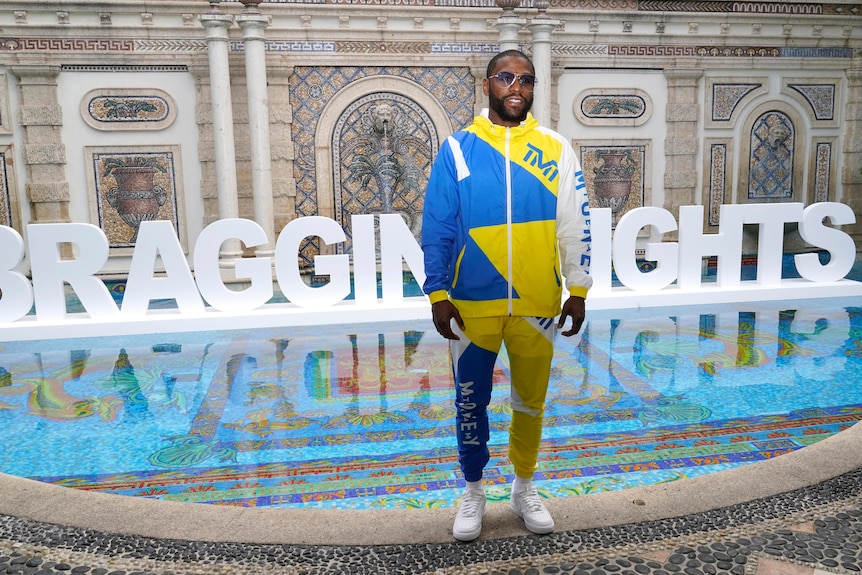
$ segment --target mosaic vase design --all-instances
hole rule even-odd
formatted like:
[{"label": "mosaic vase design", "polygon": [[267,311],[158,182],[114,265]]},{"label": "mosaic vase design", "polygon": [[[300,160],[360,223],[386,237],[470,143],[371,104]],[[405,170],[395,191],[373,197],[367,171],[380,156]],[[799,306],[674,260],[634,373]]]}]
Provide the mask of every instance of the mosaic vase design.
[{"label": "mosaic vase design", "polygon": [[129,242],[135,244],[141,222],[156,220],[160,209],[166,202],[167,193],[161,186],[155,185],[154,180],[156,169],[151,167],[123,167],[114,169],[111,174],[116,178],[117,186],[112,188],[107,192],[106,197],[110,205],[117,211],[124,223],[133,228],[134,233]]},{"label": "mosaic vase design", "polygon": [[594,191],[600,207],[611,208],[615,218],[617,213],[627,202],[631,193],[632,177],[636,169],[636,165],[628,151],[604,150],[597,150],[596,155],[597,166],[593,170],[595,174],[594,183]]}]

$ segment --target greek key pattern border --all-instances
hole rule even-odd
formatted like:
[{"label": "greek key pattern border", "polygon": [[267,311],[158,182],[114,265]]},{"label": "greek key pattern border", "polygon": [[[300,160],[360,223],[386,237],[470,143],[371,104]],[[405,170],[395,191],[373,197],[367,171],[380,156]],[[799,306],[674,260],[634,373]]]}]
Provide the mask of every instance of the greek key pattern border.
[{"label": "greek key pattern border", "polygon": [[[854,15],[862,13],[862,5],[854,5],[812,2],[802,3],[758,1],[710,0],[550,0],[550,9],[618,10],[674,12],[709,12],[802,15]],[[352,6],[363,5],[405,7],[486,8],[498,8],[496,0],[263,0],[262,4],[305,5],[331,5]],[[533,0],[522,0],[521,9],[535,8]]]},{"label": "greek key pattern border", "polygon": [[[708,57],[826,58],[851,59],[854,52],[852,48],[753,46],[650,45],[636,44],[580,45],[556,44],[551,48],[554,53],[560,55],[647,57],[676,57],[685,56]],[[438,54],[442,53],[465,54],[492,54],[497,48],[497,43],[455,42],[449,43],[365,41],[267,41],[266,46],[268,52],[281,53],[330,54],[336,53],[353,54]],[[91,39],[33,39],[0,37],[0,50],[12,52],[88,52],[111,53],[123,52],[172,53],[206,53],[206,40],[113,40]],[[243,51],[242,41],[234,41],[230,45],[233,52]]]}]

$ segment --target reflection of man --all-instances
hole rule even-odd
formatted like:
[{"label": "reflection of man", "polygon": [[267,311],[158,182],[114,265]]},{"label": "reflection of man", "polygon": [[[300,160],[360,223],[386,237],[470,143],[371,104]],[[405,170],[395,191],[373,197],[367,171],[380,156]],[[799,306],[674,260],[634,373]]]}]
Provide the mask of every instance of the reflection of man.
[{"label": "reflection of man", "polygon": [[[585,315],[585,296],[593,280],[588,276],[589,256],[588,202],[580,165],[570,144],[561,135],[540,126],[530,113],[536,79],[531,61],[519,51],[506,51],[492,58],[482,87],[490,105],[470,126],[445,140],[433,166],[426,194],[422,239],[427,279],[423,287],[431,302],[433,319],[438,332],[450,341],[456,392],[456,426],[460,466],[467,483],[453,527],[454,538],[467,541],[480,536],[485,505],[482,471],[489,460],[489,427],[487,409],[491,396],[494,365],[503,342],[510,358],[512,420],[509,431],[509,456],[515,471],[510,507],[533,533],[550,533],[555,525],[531,481],[537,465],[555,331],[571,318],[573,326],[562,334],[568,336],[579,331]],[[563,271],[569,296],[561,308]]]}]

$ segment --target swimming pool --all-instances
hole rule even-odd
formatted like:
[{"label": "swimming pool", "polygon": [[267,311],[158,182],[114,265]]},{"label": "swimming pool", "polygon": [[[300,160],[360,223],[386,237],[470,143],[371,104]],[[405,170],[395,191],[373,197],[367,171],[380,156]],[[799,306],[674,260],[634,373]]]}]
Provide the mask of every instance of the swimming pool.
[{"label": "swimming pool", "polygon": [[[446,344],[428,320],[364,324],[0,343],[0,471],[79,489],[188,502],[240,506],[348,508],[449,507],[462,492],[454,443],[451,377]],[[771,458],[805,447],[851,426],[862,417],[862,309],[857,298],[821,299],[592,312],[579,338],[557,339],[537,484],[543,496],[562,497],[679,480]],[[489,498],[504,499],[513,472],[504,452],[509,417],[505,353],[497,367],[498,388],[492,403],[492,459],[487,472]]]}]

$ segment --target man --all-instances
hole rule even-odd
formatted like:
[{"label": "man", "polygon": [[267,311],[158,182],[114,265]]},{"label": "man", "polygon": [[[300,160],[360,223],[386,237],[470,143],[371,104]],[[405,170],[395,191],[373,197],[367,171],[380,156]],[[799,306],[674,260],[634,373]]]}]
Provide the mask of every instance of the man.
[{"label": "man", "polygon": [[[431,301],[434,326],[449,341],[456,392],[456,426],[460,466],[467,483],[452,530],[454,538],[467,542],[480,536],[486,499],[482,482],[483,469],[489,460],[487,407],[490,402],[494,364],[503,342],[510,360],[512,420],[509,429],[508,455],[515,472],[509,506],[533,533],[551,533],[555,525],[531,481],[537,465],[555,330],[564,328],[568,317],[573,321],[570,329],[562,332],[566,337],[579,332],[585,315],[585,297],[593,281],[589,274],[589,208],[581,167],[570,144],[561,135],[540,126],[530,112],[536,80],[533,64],[522,52],[512,50],[500,53],[490,61],[482,88],[490,104],[468,127],[449,137],[442,145],[431,171],[425,200],[422,235],[426,277],[423,289]],[[561,307],[563,275],[569,296]]]}]

